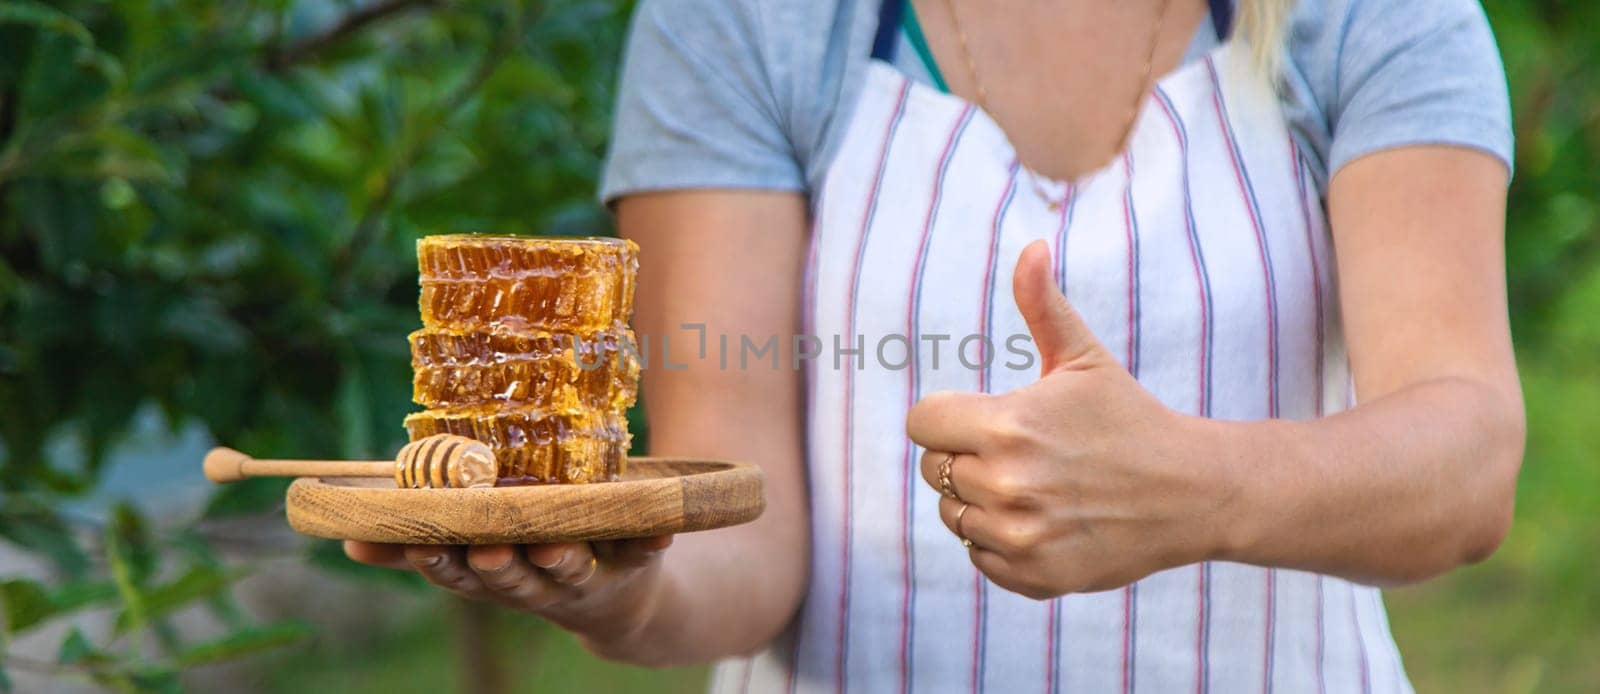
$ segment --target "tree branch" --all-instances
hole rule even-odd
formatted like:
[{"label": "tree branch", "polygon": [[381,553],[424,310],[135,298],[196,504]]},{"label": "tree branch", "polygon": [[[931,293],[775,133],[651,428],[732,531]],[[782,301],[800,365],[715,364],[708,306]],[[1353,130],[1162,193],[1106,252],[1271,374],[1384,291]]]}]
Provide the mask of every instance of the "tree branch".
[{"label": "tree branch", "polygon": [[[0,151],[11,151],[7,147],[16,128],[20,95],[19,89],[14,85],[7,85],[0,93]],[[10,173],[4,170],[10,168],[10,163],[0,164],[0,219],[6,218],[7,208],[6,201],[8,189],[6,181]]]},{"label": "tree branch", "polygon": [[439,4],[442,0],[380,0],[360,7],[348,13],[328,28],[295,41],[280,50],[273,51],[265,59],[265,68],[270,71],[280,71],[313,58],[318,54],[348,38],[368,26],[385,18],[397,15],[411,9]]},{"label": "tree branch", "polygon": [[456,598],[454,602],[457,618],[455,629],[461,679],[461,691],[470,694],[505,694],[510,691],[503,657],[499,652],[500,636],[495,629],[496,607],[488,603]]}]

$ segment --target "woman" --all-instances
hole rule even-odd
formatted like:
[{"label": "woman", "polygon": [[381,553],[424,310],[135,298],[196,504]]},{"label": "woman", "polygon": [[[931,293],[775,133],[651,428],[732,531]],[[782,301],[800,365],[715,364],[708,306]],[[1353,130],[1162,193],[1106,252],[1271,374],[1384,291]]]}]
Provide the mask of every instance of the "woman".
[{"label": "woman", "polygon": [[546,615],[606,657],[650,664],[716,661],[716,690],[1409,691],[1375,586],[1415,582],[1490,555],[1508,529],[1523,438],[1522,406],[1506,322],[1502,240],[1511,140],[1503,73],[1481,9],[1468,0],[1391,3],[1350,0],[1096,0],[989,5],[963,0],[645,1],[635,18],[603,197],[614,204],[621,232],[642,246],[637,331],[692,344],[698,331],[755,342],[803,330],[821,341],[778,341],[806,369],[721,367],[716,353],[644,376],[654,453],[755,460],[768,472],[768,512],[751,525],[686,537],[599,545],[430,549],[351,546],[355,559],[413,566],[440,586]]}]

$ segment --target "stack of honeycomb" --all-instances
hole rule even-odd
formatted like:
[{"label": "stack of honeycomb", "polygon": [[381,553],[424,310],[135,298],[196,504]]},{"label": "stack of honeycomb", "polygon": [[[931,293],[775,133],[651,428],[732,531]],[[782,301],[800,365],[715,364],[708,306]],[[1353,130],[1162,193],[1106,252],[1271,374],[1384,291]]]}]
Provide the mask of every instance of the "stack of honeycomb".
[{"label": "stack of honeycomb", "polygon": [[629,328],[637,263],[637,246],[619,239],[568,239],[449,235],[427,237],[418,242],[422,329],[410,334],[415,402],[428,408],[405,419],[411,441],[442,432],[467,436],[486,443],[496,452],[501,484],[584,483],[619,479],[629,441],[625,413],[636,397],[639,368]]}]

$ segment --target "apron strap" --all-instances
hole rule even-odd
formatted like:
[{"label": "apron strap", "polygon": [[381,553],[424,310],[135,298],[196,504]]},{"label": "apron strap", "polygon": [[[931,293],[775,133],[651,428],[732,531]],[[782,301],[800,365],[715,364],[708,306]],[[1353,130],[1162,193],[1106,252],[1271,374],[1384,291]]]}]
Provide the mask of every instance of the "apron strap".
[{"label": "apron strap", "polygon": [[878,25],[872,48],[871,57],[888,63],[893,63],[899,30],[906,0],[883,0],[880,6]]},{"label": "apron strap", "polygon": [[[881,0],[878,23],[870,57],[889,63],[893,62],[901,20],[907,0]],[[1212,22],[1219,42],[1226,41],[1231,33],[1234,15],[1234,9],[1232,0],[1207,0]]]},{"label": "apron strap", "polygon": [[1219,42],[1225,42],[1231,33],[1234,11],[1233,3],[1229,0],[1208,0],[1212,22]]}]

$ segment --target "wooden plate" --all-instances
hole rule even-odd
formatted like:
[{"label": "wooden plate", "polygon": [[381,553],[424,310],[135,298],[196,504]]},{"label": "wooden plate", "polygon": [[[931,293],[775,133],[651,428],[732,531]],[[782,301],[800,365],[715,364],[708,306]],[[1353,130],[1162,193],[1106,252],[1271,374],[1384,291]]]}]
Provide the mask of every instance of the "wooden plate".
[{"label": "wooden plate", "polygon": [[439,544],[543,543],[633,538],[720,528],[752,521],[764,511],[763,472],[755,465],[733,462],[655,458],[630,458],[622,481],[581,485],[553,485],[463,489],[400,489],[389,479],[299,478],[287,492],[287,515],[290,525],[300,533],[317,537],[390,543]]}]

